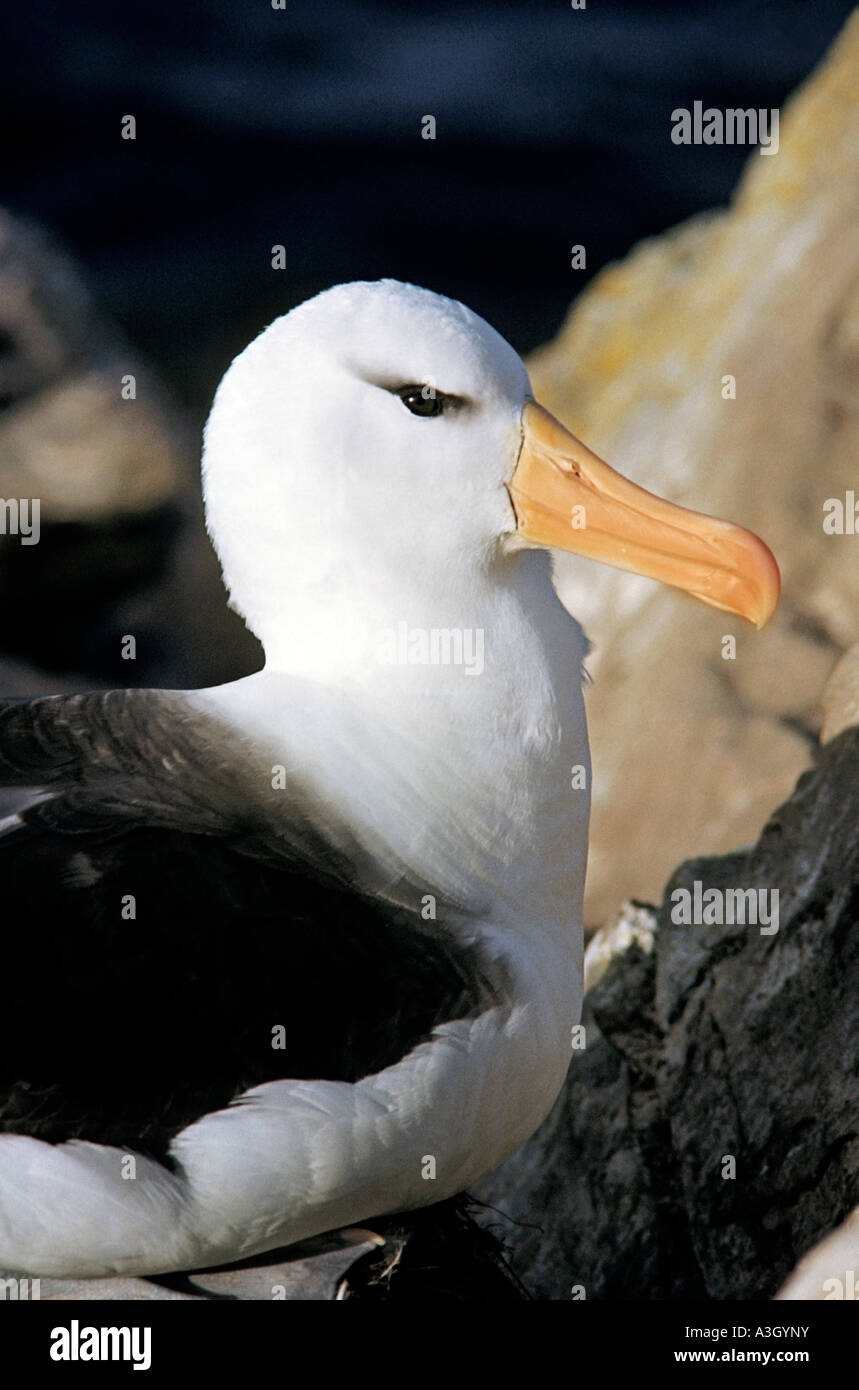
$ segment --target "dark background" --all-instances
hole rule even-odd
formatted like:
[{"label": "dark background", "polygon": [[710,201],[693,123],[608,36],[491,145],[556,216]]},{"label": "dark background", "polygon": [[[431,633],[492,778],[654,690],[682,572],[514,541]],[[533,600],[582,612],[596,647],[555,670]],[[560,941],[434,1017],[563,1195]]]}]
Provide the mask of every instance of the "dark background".
[{"label": "dark background", "polygon": [[[643,238],[728,201],[750,152],[748,147],[672,145],[670,115],[676,106],[778,107],[820,60],[852,7],[847,0],[724,0],[722,4],[595,0],[577,11],[565,0],[434,4],[292,0],[276,11],[268,0],[39,1],[0,8],[0,205],[48,227],[74,255],[99,309],[94,318],[76,290],[62,301],[63,372],[101,366],[112,382],[141,359],[159,370],[180,408],[169,413],[185,462],[172,497],[143,512],[117,505],[113,515],[62,520],[44,508],[38,547],[0,535],[0,695],[122,685],[197,686],[228,681],[260,667],[262,650],[228,608],[215,557],[203,532],[198,466],[200,431],[216,385],[234,355],[272,319],[333,282],[388,275],[459,297],[495,325],[522,354],[554,336],[572,300],[594,273]],[[35,358],[28,329],[15,325],[14,287],[5,318],[0,304],[0,412],[22,401],[26,383],[34,409],[43,409],[55,379]],[[52,303],[64,275],[46,268],[34,302]],[[16,284],[12,252],[0,244],[0,284]],[[143,426],[138,436],[139,467],[146,468],[153,448]],[[571,245],[586,246],[587,271],[570,268]],[[102,314],[122,330],[112,357]],[[436,117],[437,140],[421,139],[421,117]],[[137,140],[121,139],[122,117],[136,116]],[[137,637],[136,660],[123,659],[123,634]],[[286,246],[286,270],[270,265],[275,243]],[[27,488],[4,470],[10,496]],[[144,402],[157,394],[151,381],[141,388]],[[57,427],[74,431],[74,412]]]},{"label": "dark background", "polygon": [[[98,298],[201,420],[218,379],[236,351],[270,319],[332,282],[391,275],[457,296],[488,318],[523,353],[552,336],[587,278],[642,237],[728,200],[749,150],[742,147],[676,147],[670,141],[670,110],[679,105],[778,107],[821,57],[852,7],[846,0],[722,0],[722,4],[589,1],[586,11],[574,11],[567,2],[397,4],[294,0],[274,11],[269,0],[137,0],[129,5],[40,0],[1,14],[2,202],[48,223],[81,261]],[[570,270],[571,244],[587,246],[588,272]],[[438,140],[421,140],[420,117],[429,112],[437,118]],[[137,116],[137,141],[120,139],[121,115]],[[270,247],[286,245],[288,269],[272,271]]]}]

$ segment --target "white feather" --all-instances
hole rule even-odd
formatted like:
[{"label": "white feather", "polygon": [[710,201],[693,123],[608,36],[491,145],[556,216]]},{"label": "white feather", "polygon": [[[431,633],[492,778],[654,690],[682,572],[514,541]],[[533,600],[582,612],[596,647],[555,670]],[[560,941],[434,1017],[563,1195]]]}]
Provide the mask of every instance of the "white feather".
[{"label": "white feather", "polygon": [[[570,789],[571,767],[589,762],[580,676],[584,639],[553,593],[547,556],[517,550],[507,483],[515,466],[529,384],[522,361],[489,326],[456,302],[389,281],[337,287],[277,321],[236,359],[219,388],[206,432],[203,464],[207,517],[234,604],[266,646],[266,669],[242,682],[186,696],[190,709],[216,718],[225,756],[241,758],[244,783],[276,823],[291,807],[272,786],[272,769],[283,764],[329,812],[332,838],[346,826],[364,852],[370,886],[393,894],[402,880],[465,905],[466,915],[445,925],[476,940],[506,978],[510,1001],[473,1020],[446,1024],[395,1066],[355,1084],[286,1080],[257,1087],[232,1108],[205,1117],[174,1139],[175,1176],[138,1155],[135,1178],[124,1178],[119,1151],[76,1142],[55,1147],[21,1136],[0,1137],[0,1268],[45,1275],[160,1272],[234,1259],[386,1212],[420,1206],[464,1189],[513,1153],[546,1116],[562,1084],[581,997],[581,916],[588,820],[587,793]],[[380,660],[380,635],[400,623],[414,629],[481,629],[486,643],[483,671],[470,677],[460,665],[393,664]],[[468,405],[436,419],[415,419],[392,389],[416,382],[466,399]],[[427,1155],[436,1159],[436,1180],[421,1176]]]}]

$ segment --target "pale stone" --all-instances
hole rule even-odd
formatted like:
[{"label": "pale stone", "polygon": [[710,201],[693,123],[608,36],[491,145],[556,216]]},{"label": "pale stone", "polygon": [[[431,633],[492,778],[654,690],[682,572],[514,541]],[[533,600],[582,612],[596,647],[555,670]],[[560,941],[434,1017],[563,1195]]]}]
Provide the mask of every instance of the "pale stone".
[{"label": "pale stone", "polygon": [[654,937],[657,926],[656,910],[637,903],[626,902],[609,924],[599,929],[591,939],[585,952],[583,989],[585,994],[602,978],[613,959],[635,946],[648,955],[653,951]]},{"label": "pale stone", "polygon": [[[587,922],[604,922],[626,897],[654,899],[677,861],[692,854],[717,853],[754,840],[771,808],[787,796],[811,757],[824,682],[844,649],[859,638],[859,536],[823,534],[823,502],[856,488],[859,451],[859,112],[855,99],[859,19],[851,18],[829,56],[782,113],[779,154],[765,159],[753,152],[731,210],[701,217],[635,249],[625,261],[604,271],[578,300],[555,342],[533,355],[528,365],[537,398],[609,462],[649,489],[693,508],[728,517],[753,529],[771,546],[783,571],[783,598],[771,628],[763,633],[650,582],[571,556],[557,557],[558,591],[594,640],[588,706],[594,761],[594,808],[587,899]],[[736,661],[722,660],[720,639],[730,633],[738,640]],[[736,400],[721,399],[722,376],[736,377]]]},{"label": "pale stone", "polygon": [[[90,521],[153,509],[172,499],[178,487],[178,453],[174,438],[161,415],[147,400],[122,401],[119,392],[119,370],[112,374],[95,370],[65,379],[50,388],[11,407],[0,417],[0,452],[3,477],[13,480],[18,496],[39,497],[44,522]],[[145,377],[138,375],[138,386],[142,392]]]},{"label": "pale stone", "polygon": [[[0,497],[39,498],[42,524],[76,521],[91,523],[154,510],[178,498],[191,465],[190,442],[183,425],[153,377],[115,331],[100,316],[76,266],[45,231],[0,209],[0,330],[5,344],[0,365]],[[123,382],[134,376],[135,399],[123,399]]]},{"label": "pale stone", "polygon": [[859,643],[856,643],[841,659],[826,686],[822,699],[824,723],[821,733],[821,742],[827,743],[848,728],[859,723]]}]

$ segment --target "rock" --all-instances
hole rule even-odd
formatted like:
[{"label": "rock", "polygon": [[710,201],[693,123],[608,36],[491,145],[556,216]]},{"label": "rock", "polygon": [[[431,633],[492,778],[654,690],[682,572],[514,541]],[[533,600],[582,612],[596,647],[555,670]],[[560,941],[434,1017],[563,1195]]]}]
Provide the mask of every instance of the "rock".
[{"label": "rock", "polygon": [[[789,794],[798,773],[810,764],[824,683],[845,648],[859,637],[859,537],[823,533],[823,502],[855,488],[859,430],[859,248],[859,114],[854,89],[859,50],[859,15],[854,15],[822,66],[796,94],[782,114],[778,155],[752,154],[731,210],[698,218],[635,249],[625,261],[604,271],[580,297],[556,340],[528,363],[537,398],[612,464],[648,488],[698,510],[729,516],[761,534],[777,555],[785,579],[781,606],[773,625],[760,635],[648,582],[568,556],[557,557],[558,590],[597,644],[590,665],[596,682],[587,695],[594,761],[592,852],[588,878],[587,919],[594,925],[606,920],[625,898],[655,899],[674,863],[692,854],[725,852],[756,837],[771,807]],[[736,636],[736,660],[722,659],[722,637]],[[735,377],[737,399],[722,399],[723,377]]]},{"label": "rock", "polygon": [[[3,499],[37,499],[40,511],[37,544],[25,545],[6,525],[0,539],[0,585],[3,595],[0,642],[6,661],[3,692],[62,689],[65,676],[80,683],[106,673],[105,648],[112,648],[119,668],[119,637],[129,630],[143,638],[154,619],[142,622],[138,594],[162,580],[171,560],[188,449],[162,392],[115,333],[101,319],[77,269],[45,232],[0,210],[0,493]],[[121,379],[127,372],[136,376],[136,400],[122,400]],[[28,690],[19,689],[26,670]]]},{"label": "rock", "polygon": [[840,1227],[802,1258],[793,1274],[776,1296],[779,1301],[859,1300],[859,1206]]},{"label": "rock", "polygon": [[823,725],[820,742],[827,743],[839,735],[843,730],[859,723],[859,643],[851,647],[838,664],[826,686],[822,697]]},{"label": "rock", "polygon": [[[181,419],[156,381],[114,330],[100,317],[76,267],[44,230],[0,212],[0,495],[41,498],[43,523],[102,521],[122,513],[136,515],[175,501],[188,463],[190,439],[182,436]],[[130,373],[136,380],[136,399],[122,399],[122,378]]]},{"label": "rock", "polygon": [[[228,612],[217,566],[203,529],[198,480],[199,443],[159,382],[97,310],[79,271],[47,233],[0,210],[0,492],[3,524],[0,536],[0,652],[0,688],[4,694],[31,694],[106,685],[207,684],[245,674],[259,664],[257,643]],[[29,525],[34,498],[39,504],[39,530],[36,544],[25,544],[6,519],[8,499],[27,502]],[[133,635],[138,649],[134,661],[123,659],[122,639]],[[123,398],[123,383],[134,377],[134,398]]]},{"label": "rock", "polygon": [[[160,412],[142,392],[152,385],[129,355],[113,365],[75,374],[10,407],[0,417],[3,487],[14,481],[18,496],[41,498],[42,523],[92,522],[153,511],[176,500],[180,482],[176,441]],[[123,401],[120,395],[120,379],[133,368],[141,395],[141,409],[137,400]]]},{"label": "rock", "polygon": [[[584,1286],[588,1298],[766,1298],[775,1295],[801,1256],[859,1204],[859,837],[859,729],[849,729],[825,746],[815,769],[802,775],[791,799],[772,816],[755,848],[733,855],[691,860],[671,877],[649,951],[633,940],[586,997],[587,1048],[573,1055],[566,1088],[548,1121],[526,1146],[475,1193],[512,1221],[503,1231],[514,1271],[536,1298],[569,1298],[573,1286]],[[704,891],[750,888],[779,891],[777,931],[751,924],[680,925],[671,920],[675,889],[693,892],[696,879]]]},{"label": "rock", "polygon": [[585,994],[598,983],[614,959],[634,946],[639,947],[646,955],[653,951],[654,935],[657,926],[655,909],[647,905],[628,901],[607,926],[598,930],[591,939],[585,952],[583,987]]}]

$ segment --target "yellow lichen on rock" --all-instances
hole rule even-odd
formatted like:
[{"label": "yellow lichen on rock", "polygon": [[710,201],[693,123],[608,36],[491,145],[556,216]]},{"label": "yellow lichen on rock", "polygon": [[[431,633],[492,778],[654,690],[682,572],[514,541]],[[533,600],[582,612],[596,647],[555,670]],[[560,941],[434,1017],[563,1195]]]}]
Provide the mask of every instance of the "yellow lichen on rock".
[{"label": "yellow lichen on rock", "polygon": [[[763,157],[753,150],[731,209],[697,218],[634,249],[622,264],[608,267],[579,298],[555,341],[534,354],[528,365],[537,398],[609,462],[651,490],[699,510],[727,516],[759,532],[776,554],[785,581],[781,607],[770,629],[757,634],[645,581],[565,555],[557,558],[558,591],[594,638],[594,689],[589,706],[595,769],[588,921],[604,921],[626,897],[658,897],[668,873],[684,855],[726,851],[755,838],[770,809],[788,796],[820,728],[822,687],[842,652],[859,637],[859,535],[823,532],[824,503],[856,489],[859,448],[859,110],[855,90],[859,40],[859,12],[852,17],[821,66],[790,100],[781,118],[778,154]],[[725,659],[724,637],[736,637],[736,659]]]}]

